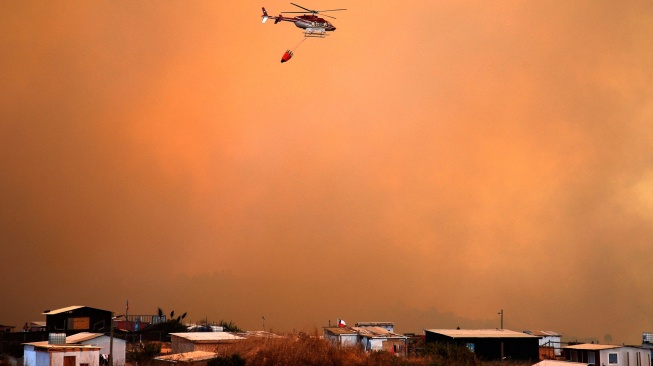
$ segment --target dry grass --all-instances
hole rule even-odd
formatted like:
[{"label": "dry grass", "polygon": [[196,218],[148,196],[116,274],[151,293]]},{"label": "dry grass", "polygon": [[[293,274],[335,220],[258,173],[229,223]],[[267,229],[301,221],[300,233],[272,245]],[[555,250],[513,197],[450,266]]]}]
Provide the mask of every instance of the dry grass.
[{"label": "dry grass", "polygon": [[367,353],[356,347],[340,349],[333,346],[324,340],[316,338],[287,338],[252,338],[232,344],[219,350],[219,354],[226,359],[234,355],[245,360],[247,366],[264,366],[277,365],[300,366],[324,365],[329,366],[380,366],[384,365],[397,366],[425,366],[429,365],[448,366],[525,366],[531,364],[511,362],[484,363],[478,360],[464,348],[465,352],[440,355],[434,353],[422,356],[406,357],[398,357],[387,352],[375,352]]}]

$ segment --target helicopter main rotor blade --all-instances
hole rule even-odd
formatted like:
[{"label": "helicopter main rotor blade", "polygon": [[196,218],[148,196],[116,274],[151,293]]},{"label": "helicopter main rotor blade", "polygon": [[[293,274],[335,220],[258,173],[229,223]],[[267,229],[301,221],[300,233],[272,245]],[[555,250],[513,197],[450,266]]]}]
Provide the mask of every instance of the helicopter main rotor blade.
[{"label": "helicopter main rotor blade", "polygon": [[321,12],[319,13],[324,12],[335,11],[339,11],[348,10],[346,9],[332,9],[328,10],[319,10],[315,12]]},{"label": "helicopter main rotor blade", "polygon": [[296,4],[291,2],[291,4],[307,11],[307,12],[311,12],[312,13],[316,11],[311,10]]}]

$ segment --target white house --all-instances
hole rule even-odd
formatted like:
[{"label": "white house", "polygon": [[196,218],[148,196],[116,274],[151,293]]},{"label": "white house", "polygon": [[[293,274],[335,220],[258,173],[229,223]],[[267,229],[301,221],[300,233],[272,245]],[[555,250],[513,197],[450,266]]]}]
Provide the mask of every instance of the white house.
[{"label": "white house", "polygon": [[24,344],[24,366],[99,366],[100,347],[85,345],[51,344],[47,341]]},{"label": "white house", "polygon": [[[110,353],[110,336],[100,333],[94,333],[82,332],[66,337],[66,343],[71,344],[90,345],[100,347],[100,354],[107,355]],[[126,341],[115,337],[113,339],[113,362],[114,366],[124,366],[126,363]]]},{"label": "white house", "polygon": [[604,366],[652,366],[651,355],[650,350],[642,348],[629,346],[622,346],[599,344],[580,344],[563,347],[562,350],[563,356],[567,361],[578,362],[589,365]]},{"label": "white house", "polygon": [[406,353],[408,337],[391,332],[384,328],[371,326],[366,326],[362,327],[324,327],[324,338],[330,342],[335,346],[340,347],[348,347],[360,345],[366,351],[386,351],[394,353],[402,354]]},{"label": "white house", "polygon": [[[51,333],[48,341],[28,343],[24,343],[24,366],[100,366],[100,354],[108,355],[110,347],[110,337],[100,333],[91,333],[84,332],[66,337],[64,333],[59,334],[55,333]],[[113,355],[114,365],[119,366],[124,366],[126,358],[126,341],[118,338],[113,338]]]}]

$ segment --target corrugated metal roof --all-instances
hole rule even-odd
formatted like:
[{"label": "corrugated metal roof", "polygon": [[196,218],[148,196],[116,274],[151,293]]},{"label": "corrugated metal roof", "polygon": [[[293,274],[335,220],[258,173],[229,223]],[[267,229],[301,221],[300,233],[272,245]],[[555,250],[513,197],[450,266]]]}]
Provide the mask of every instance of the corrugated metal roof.
[{"label": "corrugated metal roof", "polygon": [[607,349],[620,348],[621,346],[602,344],[579,344],[577,345],[573,345],[562,347],[564,349],[571,349],[590,350],[600,350]]},{"label": "corrugated metal roof", "polygon": [[384,328],[378,327],[325,327],[324,329],[330,332],[335,335],[359,335],[363,337],[378,338],[408,338],[405,336],[401,335],[391,332]]},{"label": "corrugated metal roof", "polygon": [[43,314],[48,315],[52,315],[62,313],[69,311],[74,310],[85,307],[86,306],[70,306],[68,307],[57,309],[42,313]]},{"label": "corrugated metal roof", "polygon": [[162,356],[156,357],[153,359],[158,360],[172,362],[191,362],[208,360],[213,359],[218,357],[218,354],[213,352],[201,351],[194,351],[192,352],[180,353]]},{"label": "corrugated metal roof", "polygon": [[222,341],[241,340],[245,338],[232,334],[228,332],[189,332],[187,333],[169,333],[172,335],[180,337],[194,342],[215,342]]},{"label": "corrugated metal roof", "polygon": [[444,335],[453,338],[541,338],[539,337],[520,332],[504,329],[425,329],[425,331]]},{"label": "corrugated metal roof", "polygon": [[101,347],[88,345],[70,344],[49,344],[48,341],[39,341],[41,342],[22,343],[25,345],[31,345],[36,348],[51,349],[71,349],[92,350],[101,349]]},{"label": "corrugated metal roof", "polygon": [[550,331],[535,331],[525,330],[524,333],[525,333],[537,336],[546,337],[561,337],[562,335],[556,332]]},{"label": "corrugated metal roof", "polygon": [[358,334],[356,331],[349,327],[325,327],[324,329],[330,332],[335,335],[345,335],[350,334],[354,335]]}]

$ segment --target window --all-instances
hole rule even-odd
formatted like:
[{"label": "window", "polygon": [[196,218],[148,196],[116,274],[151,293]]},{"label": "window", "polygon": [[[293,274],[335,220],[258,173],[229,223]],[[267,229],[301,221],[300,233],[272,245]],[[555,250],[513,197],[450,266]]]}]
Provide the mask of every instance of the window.
[{"label": "window", "polygon": [[466,347],[473,353],[475,353],[475,344],[473,343],[466,343]]},{"label": "window", "polygon": [[570,355],[571,357],[571,361],[574,362],[578,362],[578,352],[576,350],[572,350]]},{"label": "window", "polygon": [[595,352],[589,351],[588,352],[588,364],[595,365],[596,361],[595,360]]},{"label": "window", "polygon": [[616,353],[609,353],[608,356],[608,363],[611,364],[618,364],[618,354]]}]

